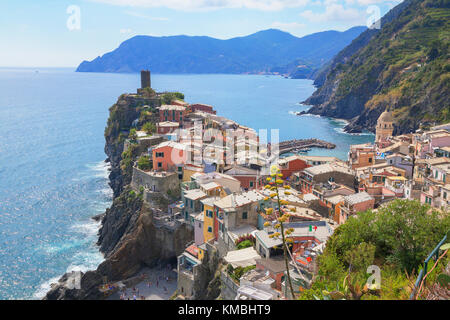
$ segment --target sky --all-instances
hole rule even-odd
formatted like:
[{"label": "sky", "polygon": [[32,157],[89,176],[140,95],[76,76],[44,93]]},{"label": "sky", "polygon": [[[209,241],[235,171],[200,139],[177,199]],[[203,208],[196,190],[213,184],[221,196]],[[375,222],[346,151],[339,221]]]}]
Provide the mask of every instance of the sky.
[{"label": "sky", "polygon": [[38,0],[1,0],[0,5],[0,37],[1,41],[0,66],[5,67],[75,67],[84,60],[91,60],[115,49],[124,41],[136,35],[167,36],[175,35],[210,36],[215,38],[224,39],[248,35],[258,31],[274,28],[289,32],[299,37],[313,33],[328,30],[343,31],[358,25],[370,25],[375,17],[381,16],[403,0]]}]

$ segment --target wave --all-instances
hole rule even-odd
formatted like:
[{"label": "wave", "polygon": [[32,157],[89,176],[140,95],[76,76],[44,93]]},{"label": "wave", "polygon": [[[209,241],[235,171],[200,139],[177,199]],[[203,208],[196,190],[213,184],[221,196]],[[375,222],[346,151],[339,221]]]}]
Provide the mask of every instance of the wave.
[{"label": "wave", "polygon": [[48,291],[50,291],[51,287],[52,284],[57,283],[60,277],[55,277],[48,280],[41,284],[37,290],[33,293],[32,298],[41,300],[40,299],[44,298]]},{"label": "wave", "polygon": [[104,160],[94,164],[90,164],[86,165],[89,169],[95,172],[96,172],[93,176],[107,179],[108,177],[111,166],[110,163],[106,162]]},{"label": "wave", "polygon": [[94,236],[96,236],[101,225],[100,221],[98,222],[92,219],[88,222],[80,223],[75,224],[70,228],[76,232],[84,234],[88,236],[96,237]]},{"label": "wave", "polygon": [[[89,252],[79,253],[73,256],[75,261],[68,266],[65,273],[69,273],[74,271],[87,272],[85,271],[96,269],[97,267],[104,259],[103,255],[99,251],[95,252]],[[57,284],[62,275],[60,276],[54,277],[46,281],[39,285],[38,289],[31,295],[33,299],[40,299],[44,298],[46,294],[50,291],[52,284]]]}]

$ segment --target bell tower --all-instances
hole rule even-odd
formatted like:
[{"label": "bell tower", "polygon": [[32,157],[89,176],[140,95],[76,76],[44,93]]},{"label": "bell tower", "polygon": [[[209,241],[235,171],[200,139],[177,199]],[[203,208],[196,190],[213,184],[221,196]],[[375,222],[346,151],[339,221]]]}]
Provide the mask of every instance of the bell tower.
[{"label": "bell tower", "polygon": [[393,125],[393,118],[392,114],[389,110],[388,107],[380,116],[377,121],[376,132],[376,137],[375,142],[379,142],[380,140],[384,140],[388,137],[392,136],[394,128]]}]

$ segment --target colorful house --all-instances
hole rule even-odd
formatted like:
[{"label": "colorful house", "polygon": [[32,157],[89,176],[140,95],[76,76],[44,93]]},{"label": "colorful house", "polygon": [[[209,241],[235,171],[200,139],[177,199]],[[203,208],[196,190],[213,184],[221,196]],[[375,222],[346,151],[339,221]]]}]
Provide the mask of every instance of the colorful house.
[{"label": "colorful house", "polygon": [[160,122],[176,122],[180,124],[181,127],[183,120],[186,116],[188,112],[186,106],[178,105],[163,105],[159,108]]},{"label": "colorful house", "polygon": [[306,161],[301,158],[300,156],[296,155],[288,157],[284,158],[283,158],[278,161],[278,163],[280,170],[283,175],[283,179],[288,179],[295,172],[301,171],[308,167],[310,167],[309,166]]},{"label": "colorful house", "polygon": [[219,199],[215,198],[210,198],[212,197],[201,200],[201,202],[203,206],[203,213],[204,217],[203,230],[204,242],[207,242],[214,238],[215,238],[214,231],[215,216],[214,209],[214,202]]},{"label": "colorful house", "polygon": [[246,191],[256,189],[260,187],[264,183],[263,179],[260,175],[260,173],[258,170],[247,167],[235,165],[230,168],[224,171],[226,174],[231,176],[240,181],[241,187]]},{"label": "colorful house", "polygon": [[162,171],[176,171],[180,174],[182,179],[182,166],[186,163],[188,156],[188,149],[186,145],[182,144],[172,141],[166,141],[154,147],[152,151],[153,166],[153,170]]}]

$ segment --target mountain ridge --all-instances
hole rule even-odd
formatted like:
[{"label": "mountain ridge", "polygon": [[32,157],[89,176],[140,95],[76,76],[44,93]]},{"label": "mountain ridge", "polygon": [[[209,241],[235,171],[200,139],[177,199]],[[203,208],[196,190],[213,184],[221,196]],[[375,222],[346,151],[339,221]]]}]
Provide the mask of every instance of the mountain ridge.
[{"label": "mountain ridge", "polygon": [[320,75],[316,77],[316,84],[321,87],[303,103],[313,105],[307,113],[350,120],[349,125],[344,129],[348,132],[360,132],[365,129],[374,130],[379,115],[388,108],[392,110],[395,119],[394,134],[413,132],[420,127],[450,121],[450,57],[449,53],[450,25],[450,0],[406,0],[385,15],[393,19],[384,19],[381,30],[374,32],[368,37],[369,30],[363,33],[350,44],[360,41],[365,44],[350,50],[346,46],[325,71],[327,76]]},{"label": "mountain ridge", "polygon": [[83,61],[77,68],[76,72],[138,72],[142,69],[149,69],[156,73],[273,73],[272,69],[285,66],[299,59],[317,69],[330,59],[341,49],[367,28],[357,26],[344,31],[325,31],[316,33],[299,38],[287,32],[276,29],[270,29],[259,31],[250,35],[223,40],[205,36],[190,36],[184,35],[157,37],[141,35],[135,36],[123,42],[114,50],[96,58],[91,61]]}]

